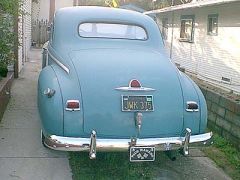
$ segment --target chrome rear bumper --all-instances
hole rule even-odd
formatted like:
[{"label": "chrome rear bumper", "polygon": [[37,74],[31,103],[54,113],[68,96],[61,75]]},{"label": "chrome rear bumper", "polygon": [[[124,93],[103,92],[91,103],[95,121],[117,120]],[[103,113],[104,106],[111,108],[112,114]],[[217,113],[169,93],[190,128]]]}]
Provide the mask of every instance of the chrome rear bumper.
[{"label": "chrome rear bumper", "polygon": [[91,137],[87,138],[83,138],[63,137],[54,135],[46,136],[44,139],[44,144],[48,147],[55,150],[68,151],[90,151],[90,158],[93,159],[96,157],[96,151],[127,151],[130,146],[154,146],[157,151],[161,151],[174,150],[178,149],[183,148],[184,155],[189,155],[189,148],[198,146],[199,147],[210,145],[212,144],[212,132],[196,135],[191,135],[191,130],[187,128],[186,132],[184,137],[178,137],[156,138],[134,139],[98,139],[95,131],[92,131]]}]

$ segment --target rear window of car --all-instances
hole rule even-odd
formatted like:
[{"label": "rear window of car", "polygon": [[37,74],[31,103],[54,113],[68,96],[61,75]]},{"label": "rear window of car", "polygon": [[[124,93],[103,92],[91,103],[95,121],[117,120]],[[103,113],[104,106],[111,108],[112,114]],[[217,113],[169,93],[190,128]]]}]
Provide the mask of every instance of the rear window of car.
[{"label": "rear window of car", "polygon": [[103,38],[122,39],[142,40],[147,40],[147,34],[144,28],[141,27],[136,25],[119,24],[107,23],[83,23],[79,25],[79,34],[81,37],[92,38]]}]

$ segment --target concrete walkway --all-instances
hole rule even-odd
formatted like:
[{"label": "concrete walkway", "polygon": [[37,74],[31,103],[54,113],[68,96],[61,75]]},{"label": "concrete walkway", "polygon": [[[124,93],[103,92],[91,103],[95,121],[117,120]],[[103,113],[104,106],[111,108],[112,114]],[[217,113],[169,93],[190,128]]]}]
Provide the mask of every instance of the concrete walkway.
[{"label": "concrete walkway", "polygon": [[40,50],[32,50],[30,53],[30,58],[28,62],[26,62],[24,68],[20,74],[19,78],[14,80],[13,87],[12,85],[11,99],[0,125],[0,179],[5,180],[13,180],[17,179],[32,180],[65,180],[72,179],[71,168],[70,170],[67,153],[54,151],[44,148],[41,143],[40,134],[40,122],[37,107],[37,81],[40,70],[41,69]]}]

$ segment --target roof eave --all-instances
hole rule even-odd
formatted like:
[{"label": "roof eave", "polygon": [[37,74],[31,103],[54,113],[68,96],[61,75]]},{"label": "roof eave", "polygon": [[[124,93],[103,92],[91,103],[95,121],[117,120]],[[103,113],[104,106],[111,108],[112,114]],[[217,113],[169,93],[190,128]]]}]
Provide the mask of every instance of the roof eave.
[{"label": "roof eave", "polygon": [[160,9],[144,12],[144,14],[151,14],[156,13],[154,14],[168,12],[174,11],[187,9],[192,8],[198,8],[208,6],[218,5],[227,3],[236,2],[240,0],[212,0],[210,1],[198,1],[191,3],[184,4],[180,5],[173,6]]}]

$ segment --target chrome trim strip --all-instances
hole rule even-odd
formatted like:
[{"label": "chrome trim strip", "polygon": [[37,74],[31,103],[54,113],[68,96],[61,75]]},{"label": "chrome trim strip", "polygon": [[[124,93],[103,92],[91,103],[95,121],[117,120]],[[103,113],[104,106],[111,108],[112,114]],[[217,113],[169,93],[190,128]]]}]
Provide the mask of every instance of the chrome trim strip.
[{"label": "chrome trim strip", "polygon": [[115,90],[126,91],[154,91],[156,90],[152,88],[142,87],[137,88],[127,87],[117,87],[119,88],[115,88]]},{"label": "chrome trim strip", "polygon": [[[142,86],[139,80],[135,79],[131,79],[129,83],[128,87],[121,87],[115,88],[115,90],[126,91],[155,91],[155,89],[146,87],[142,87]],[[131,87],[132,80],[133,81],[137,81],[139,83],[140,87]]]},{"label": "chrome trim strip", "polygon": [[46,58],[46,64],[44,65],[48,66],[49,64],[49,53],[47,49]]},{"label": "chrome trim strip", "polygon": [[[45,138],[44,142],[46,146],[50,148],[55,150],[68,151],[90,151],[91,143],[91,138],[83,138],[65,137],[53,135],[48,136],[48,134]],[[156,151],[161,151],[172,150],[176,149],[183,148],[184,146],[185,137],[167,137],[165,138],[154,138],[136,139],[135,146],[154,146],[156,149]],[[131,139],[96,139],[96,151],[127,151],[131,145]],[[211,145],[212,143],[212,132],[196,135],[191,135],[190,137],[189,144],[189,148],[194,147]]]},{"label": "chrome trim strip", "polygon": [[58,65],[65,71],[69,74],[70,72],[69,68],[68,68],[57,59],[48,51],[49,56],[53,59],[54,62]]},{"label": "chrome trim strip", "polygon": [[187,112],[199,112],[198,108],[197,110],[187,109],[186,109]]},{"label": "chrome trim strip", "polygon": [[48,40],[43,46],[43,51],[46,51],[46,63],[45,61],[46,65],[45,63],[46,67],[48,64],[48,55],[49,57],[48,52],[48,47],[47,49],[49,42]]}]

